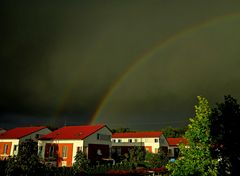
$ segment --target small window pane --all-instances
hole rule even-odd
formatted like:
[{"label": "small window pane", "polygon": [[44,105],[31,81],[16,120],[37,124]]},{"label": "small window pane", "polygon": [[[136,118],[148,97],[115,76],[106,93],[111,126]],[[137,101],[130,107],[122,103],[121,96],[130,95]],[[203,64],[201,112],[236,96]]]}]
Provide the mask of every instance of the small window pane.
[{"label": "small window pane", "polygon": [[8,144],[4,144],[4,154],[7,154],[8,148]]},{"label": "small window pane", "polygon": [[63,146],[62,153],[62,154],[63,157],[67,157],[67,148],[68,150],[67,146]]},{"label": "small window pane", "polygon": [[50,146],[49,151],[49,157],[54,157],[54,146],[52,146],[54,145]]}]

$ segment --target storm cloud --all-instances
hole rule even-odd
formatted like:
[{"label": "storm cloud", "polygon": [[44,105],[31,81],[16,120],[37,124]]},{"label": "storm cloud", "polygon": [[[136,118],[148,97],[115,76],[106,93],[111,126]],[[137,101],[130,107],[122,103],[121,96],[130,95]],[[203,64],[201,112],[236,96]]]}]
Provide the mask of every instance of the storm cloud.
[{"label": "storm cloud", "polygon": [[29,1],[2,1],[0,5],[1,17],[0,54],[1,62],[0,77],[1,81],[0,92],[0,126],[4,128],[19,126],[39,124],[48,124],[61,126],[65,123],[70,125],[87,124],[91,122],[95,113],[96,117],[95,123],[107,123],[110,127],[125,126],[136,129],[158,129],[167,125],[182,126],[188,122],[188,118],[193,114],[193,107],[197,95],[202,95],[209,99],[212,104],[222,99],[225,94],[231,94],[239,99],[240,75],[238,67],[240,63],[239,54],[240,5],[238,1],[229,3],[222,1],[201,2],[181,1],[136,1],[61,1],[55,2]]}]

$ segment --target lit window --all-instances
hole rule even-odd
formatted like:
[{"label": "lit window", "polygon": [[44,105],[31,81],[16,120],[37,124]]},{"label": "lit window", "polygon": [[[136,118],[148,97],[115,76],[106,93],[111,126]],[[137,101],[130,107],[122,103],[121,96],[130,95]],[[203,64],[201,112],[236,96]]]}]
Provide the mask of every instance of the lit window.
[{"label": "lit window", "polygon": [[62,157],[67,157],[67,153],[68,147],[67,146],[63,146],[62,151]]},{"label": "lit window", "polygon": [[8,148],[8,144],[4,144],[4,154],[7,154]]}]

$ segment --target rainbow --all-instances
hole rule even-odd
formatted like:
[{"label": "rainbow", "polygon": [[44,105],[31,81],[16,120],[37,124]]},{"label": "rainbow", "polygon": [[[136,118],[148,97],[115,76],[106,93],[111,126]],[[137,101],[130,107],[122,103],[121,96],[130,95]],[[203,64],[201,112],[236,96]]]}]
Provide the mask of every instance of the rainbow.
[{"label": "rainbow", "polygon": [[106,105],[107,105],[110,99],[121,84],[122,83],[127,79],[128,75],[132,73],[135,70],[142,65],[147,62],[147,60],[156,54],[156,52],[170,45],[175,43],[175,41],[185,35],[205,28],[209,26],[210,25],[215,24],[223,20],[225,20],[240,16],[239,12],[235,13],[227,14],[226,15],[220,16],[203,21],[200,23],[196,24],[184,29],[184,30],[180,31],[169,37],[157,42],[157,43],[150,48],[145,51],[135,59],[133,63],[127,68],[125,70],[122,75],[114,81],[114,82],[109,88],[102,100],[100,101],[99,105],[96,109],[95,113],[92,117],[90,124],[95,124],[97,119]]}]

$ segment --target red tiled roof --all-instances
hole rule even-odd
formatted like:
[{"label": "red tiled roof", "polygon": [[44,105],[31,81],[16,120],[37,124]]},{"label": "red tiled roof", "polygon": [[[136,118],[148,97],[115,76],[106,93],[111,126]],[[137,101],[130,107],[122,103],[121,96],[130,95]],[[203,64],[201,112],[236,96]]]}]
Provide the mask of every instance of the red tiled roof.
[{"label": "red tiled roof", "polygon": [[180,143],[187,144],[187,142],[188,144],[187,139],[183,138],[167,138],[167,139],[169,146],[176,146],[180,144]]},{"label": "red tiled roof", "polygon": [[40,138],[40,140],[57,139],[81,139],[81,140],[85,138],[99,130],[104,127],[106,126],[104,125],[95,125],[93,126],[89,125],[87,126],[66,126],[58,129]]},{"label": "red tiled roof", "polygon": [[114,133],[112,136],[112,138],[146,138],[155,137],[159,137],[164,133],[160,132],[127,132],[125,133]]},{"label": "red tiled roof", "polygon": [[44,126],[40,126],[36,127],[18,127],[7,131],[1,134],[0,135],[0,139],[19,139],[26,136],[38,131],[43,129],[47,127]]}]

